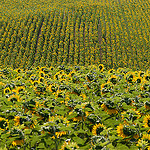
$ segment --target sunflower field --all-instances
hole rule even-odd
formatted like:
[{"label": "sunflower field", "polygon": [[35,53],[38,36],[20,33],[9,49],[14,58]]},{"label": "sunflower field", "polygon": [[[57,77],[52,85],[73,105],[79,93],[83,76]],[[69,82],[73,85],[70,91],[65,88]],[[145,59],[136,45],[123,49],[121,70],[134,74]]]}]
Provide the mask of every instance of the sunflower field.
[{"label": "sunflower field", "polygon": [[150,65],[150,51],[149,32],[150,22],[149,18],[150,10],[150,0],[60,0],[16,0],[0,0],[1,9],[0,30],[0,65],[4,67],[9,66],[13,68],[19,67],[24,68],[28,66],[45,66],[50,67],[50,64],[66,65],[69,64],[82,65],[105,64],[106,69],[107,68],[130,67],[133,69],[143,69],[147,70]]},{"label": "sunflower field", "polygon": [[150,33],[150,0],[1,0],[0,3],[0,105],[0,150],[15,150],[19,149],[24,150],[150,150]]},{"label": "sunflower field", "polygon": [[33,67],[25,69],[1,68],[0,71],[0,93],[1,97],[0,104],[0,148],[5,149],[14,150],[18,149],[27,150],[80,150],[122,150],[126,149],[135,150],[150,150],[150,70],[144,71],[132,71],[132,69],[124,68],[106,70],[102,64],[98,65],[92,65],[87,67],[83,66],[69,66],[61,65],[57,67]]}]

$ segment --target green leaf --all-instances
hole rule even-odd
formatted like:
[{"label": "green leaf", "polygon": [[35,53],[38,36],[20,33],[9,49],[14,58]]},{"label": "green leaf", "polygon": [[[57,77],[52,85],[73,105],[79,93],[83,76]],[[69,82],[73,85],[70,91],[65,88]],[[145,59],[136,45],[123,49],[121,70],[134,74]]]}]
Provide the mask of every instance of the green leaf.
[{"label": "green leaf", "polygon": [[75,137],[73,138],[74,142],[77,142],[77,144],[82,144],[83,145],[85,141],[82,139],[78,137]]},{"label": "green leaf", "polygon": [[129,148],[127,146],[120,143],[118,144],[117,145],[116,150],[129,150]]},{"label": "green leaf", "polygon": [[32,129],[25,129],[24,132],[26,135],[31,133],[32,131]]}]

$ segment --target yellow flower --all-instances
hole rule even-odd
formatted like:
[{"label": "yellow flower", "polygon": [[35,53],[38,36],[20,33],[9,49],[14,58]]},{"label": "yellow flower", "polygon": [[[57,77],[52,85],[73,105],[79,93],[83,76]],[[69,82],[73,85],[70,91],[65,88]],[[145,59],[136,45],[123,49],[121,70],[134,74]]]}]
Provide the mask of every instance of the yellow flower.
[{"label": "yellow flower", "polygon": [[107,128],[102,124],[99,123],[99,124],[94,125],[92,129],[92,134],[94,135],[98,135],[105,129]]},{"label": "yellow flower", "polygon": [[7,94],[11,92],[11,89],[8,87],[4,89],[4,94]]},{"label": "yellow flower", "polygon": [[104,103],[103,105],[102,103],[101,108],[103,108],[105,112],[108,112],[106,113],[110,115],[113,114],[117,114],[118,112],[118,110],[116,109],[108,109],[106,105]]},{"label": "yellow flower", "polygon": [[[129,125],[126,121],[124,125],[123,124],[119,124],[119,126],[117,126],[117,132],[119,136],[123,138],[123,139],[128,137],[129,136],[133,136],[133,138],[137,138],[135,139],[139,138],[139,135],[134,132],[133,131],[132,129],[128,128],[129,126],[127,125]],[[127,140],[130,139],[129,137]]]},{"label": "yellow flower", "polygon": [[11,91],[14,92],[18,94],[20,93],[18,92],[25,91],[25,87],[21,86],[23,87],[18,87],[15,89]]},{"label": "yellow flower", "polygon": [[72,142],[71,144],[70,139],[67,139],[61,147],[62,148],[58,150],[72,150],[72,148],[76,150],[79,149],[79,145],[78,147],[77,143]]},{"label": "yellow flower", "polygon": [[104,68],[104,65],[103,64],[99,64],[98,67],[101,72],[103,72]]},{"label": "yellow flower", "polygon": [[103,103],[101,106],[101,108],[103,108],[105,112],[108,110],[106,105]]},{"label": "yellow flower", "polygon": [[15,102],[13,101],[17,101],[20,102],[21,100],[19,96],[17,95],[13,95],[15,94],[11,95],[8,99],[8,101]]},{"label": "yellow flower", "polygon": [[142,139],[149,140],[150,142],[150,134],[143,134]]},{"label": "yellow flower", "polygon": [[146,115],[143,120],[144,126],[145,128],[150,127],[150,115]]},{"label": "yellow flower", "polygon": [[86,100],[86,95],[82,93],[79,95],[82,96],[83,100]]},{"label": "yellow flower", "polygon": [[62,135],[66,135],[68,133],[66,131],[63,131],[59,132],[55,132],[55,134],[57,137],[58,138],[62,136]]},{"label": "yellow flower", "polygon": [[111,75],[111,78],[110,76],[109,81],[113,83],[114,84],[116,84],[117,80],[117,76],[115,75]]},{"label": "yellow flower", "polygon": [[117,132],[120,137],[125,138],[128,136],[124,134],[123,129],[124,128],[123,124],[119,124],[119,126],[117,126]]},{"label": "yellow flower", "polygon": [[12,143],[13,146],[16,146],[17,144],[14,140]]},{"label": "yellow flower", "polygon": [[108,74],[113,73],[116,71],[114,69],[110,69],[108,72]]},{"label": "yellow flower", "polygon": [[12,142],[12,144],[13,146],[20,145],[20,146],[23,145],[24,142],[23,139],[21,140],[16,140]]},{"label": "yellow flower", "polygon": [[46,74],[42,71],[40,71],[39,74],[40,77],[44,77],[45,75]]},{"label": "yellow flower", "polygon": [[15,116],[15,119],[14,117],[15,124],[13,125],[17,126],[20,125],[20,117],[19,116]]},{"label": "yellow flower", "polygon": [[9,124],[8,119],[7,119],[0,117],[0,130],[5,131],[3,130],[7,129]]},{"label": "yellow flower", "polygon": [[44,77],[40,77],[38,80],[38,84],[39,83],[44,81]]}]

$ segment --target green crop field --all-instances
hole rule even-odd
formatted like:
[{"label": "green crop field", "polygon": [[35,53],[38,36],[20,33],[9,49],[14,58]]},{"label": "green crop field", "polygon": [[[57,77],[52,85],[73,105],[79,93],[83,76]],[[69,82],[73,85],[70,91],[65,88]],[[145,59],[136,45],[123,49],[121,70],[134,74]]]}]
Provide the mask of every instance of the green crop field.
[{"label": "green crop field", "polygon": [[0,150],[15,150],[19,149],[24,150],[150,150],[150,18],[150,0],[52,0],[1,0],[0,3],[0,103]]}]

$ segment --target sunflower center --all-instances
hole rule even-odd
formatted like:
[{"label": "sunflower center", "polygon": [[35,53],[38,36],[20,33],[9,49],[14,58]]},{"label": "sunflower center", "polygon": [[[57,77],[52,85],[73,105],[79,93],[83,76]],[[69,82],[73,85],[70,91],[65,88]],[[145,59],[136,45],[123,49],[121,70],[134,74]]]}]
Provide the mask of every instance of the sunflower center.
[{"label": "sunflower center", "polygon": [[[5,120],[2,120],[0,123],[0,128],[3,129],[4,129],[5,125],[4,127]],[[6,123],[6,125],[7,125],[7,124]]]},{"label": "sunflower center", "polygon": [[111,80],[110,81],[114,84],[118,83],[117,82],[116,78],[111,78]]},{"label": "sunflower center", "polygon": [[17,101],[17,98],[13,97],[15,98],[11,98],[11,102]]},{"label": "sunflower center", "polygon": [[99,66],[100,71],[102,68],[102,66]]},{"label": "sunflower center", "polygon": [[130,128],[124,127],[123,129],[123,133],[128,136],[132,135],[132,130]]},{"label": "sunflower center", "polygon": [[137,79],[137,83],[141,83],[141,79]]},{"label": "sunflower center", "polygon": [[96,134],[98,135],[104,130],[102,129],[104,128],[100,127],[96,129]]},{"label": "sunflower center", "polygon": [[5,93],[8,93],[11,92],[7,89],[6,91],[5,89]]}]

